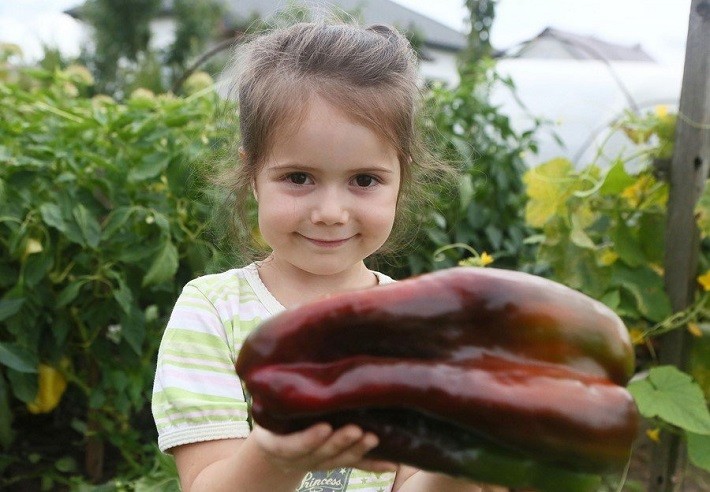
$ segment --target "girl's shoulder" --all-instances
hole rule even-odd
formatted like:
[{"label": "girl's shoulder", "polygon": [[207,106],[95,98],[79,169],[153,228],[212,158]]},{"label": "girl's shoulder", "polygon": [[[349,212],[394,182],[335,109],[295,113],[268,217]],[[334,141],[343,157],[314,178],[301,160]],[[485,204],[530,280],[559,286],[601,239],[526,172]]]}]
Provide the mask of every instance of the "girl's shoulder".
[{"label": "girl's shoulder", "polygon": [[243,267],[230,269],[223,272],[203,275],[188,282],[183,289],[183,296],[188,296],[192,293],[197,293],[211,303],[216,305],[227,301],[231,303],[248,304],[256,303],[263,307],[268,313],[274,314],[284,309],[265,287],[261,281],[255,263]]}]

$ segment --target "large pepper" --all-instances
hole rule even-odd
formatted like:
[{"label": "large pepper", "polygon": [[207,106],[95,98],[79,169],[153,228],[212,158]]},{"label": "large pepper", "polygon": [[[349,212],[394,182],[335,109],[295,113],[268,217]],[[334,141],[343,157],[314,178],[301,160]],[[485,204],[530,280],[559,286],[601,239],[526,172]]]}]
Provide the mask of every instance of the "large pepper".
[{"label": "large pepper", "polygon": [[247,338],[235,365],[253,399],[253,419],[275,432],[291,432],[321,420],[340,425],[351,421],[380,435],[381,444],[371,455],[455,475],[512,486],[531,486],[554,491],[551,470],[566,477],[560,490],[568,490],[573,476],[579,481],[577,489],[593,482],[590,474],[618,471],[627,461],[639,421],[634,401],[623,386],[633,372],[634,359],[628,333],[620,319],[610,309],[587,296],[552,281],[519,272],[491,269],[452,268],[369,290],[337,295],[285,312],[265,322]]}]

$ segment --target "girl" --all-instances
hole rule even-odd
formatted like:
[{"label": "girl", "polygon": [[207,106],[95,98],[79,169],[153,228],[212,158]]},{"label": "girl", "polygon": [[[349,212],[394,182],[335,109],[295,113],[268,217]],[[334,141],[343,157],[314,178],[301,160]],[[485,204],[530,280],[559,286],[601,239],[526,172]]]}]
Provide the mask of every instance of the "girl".
[{"label": "girl", "polygon": [[336,430],[324,423],[287,436],[276,435],[250,422],[248,405],[233,366],[244,338],[261,321],[283,310],[332,293],[368,288],[392,282],[392,278],[368,269],[363,261],[396,238],[407,225],[405,212],[423,195],[417,187],[424,167],[414,126],[417,94],[415,57],[407,41],[393,29],[379,25],[364,29],[347,25],[300,24],[259,37],[249,44],[239,89],[241,138],[240,167],[234,171],[234,193],[243,218],[248,196],[257,199],[259,232],[271,250],[265,259],[225,273],[201,277],[186,285],[175,307],[161,343],[153,396],[153,411],[159,433],[159,448],[174,455],[184,491],[374,491],[480,491],[474,484],[396,464],[366,459],[365,454],[379,444],[376,436],[350,425]]}]

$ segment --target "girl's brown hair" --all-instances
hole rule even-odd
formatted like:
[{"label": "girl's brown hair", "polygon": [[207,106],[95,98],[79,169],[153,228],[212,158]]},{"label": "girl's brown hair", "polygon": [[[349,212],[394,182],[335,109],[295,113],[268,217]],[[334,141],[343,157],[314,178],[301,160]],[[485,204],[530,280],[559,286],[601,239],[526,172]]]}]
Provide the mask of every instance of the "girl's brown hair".
[{"label": "girl's brown hair", "polygon": [[[352,25],[319,22],[297,24],[257,36],[245,46],[246,54],[235,62],[239,109],[240,145],[244,157],[239,166],[228,169],[223,181],[230,191],[233,216],[232,226],[241,248],[240,257],[252,259],[254,250],[254,221],[249,216],[253,182],[277,135],[297,128],[305,116],[310,98],[316,95],[338,108],[361,124],[384,136],[396,149],[401,169],[401,180],[397,215],[391,236],[380,252],[389,252],[402,245],[416,220],[415,210],[420,213],[426,198],[426,182],[447,168],[428,152],[418,132],[417,118],[420,101],[416,57],[407,39],[395,29],[384,25],[375,25],[365,28]],[[237,157],[232,149],[232,160]]]}]

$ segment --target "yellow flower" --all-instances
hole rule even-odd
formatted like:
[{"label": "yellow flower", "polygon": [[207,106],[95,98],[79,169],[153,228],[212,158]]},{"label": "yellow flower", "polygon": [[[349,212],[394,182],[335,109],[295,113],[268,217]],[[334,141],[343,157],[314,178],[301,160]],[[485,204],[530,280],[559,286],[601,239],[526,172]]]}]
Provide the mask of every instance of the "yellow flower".
[{"label": "yellow flower", "polygon": [[702,331],[697,323],[693,322],[689,322],[687,328],[688,330],[693,336],[698,337],[702,337],[703,335]]},{"label": "yellow flower", "polygon": [[481,255],[472,256],[459,261],[458,266],[466,266],[483,267],[492,263],[493,263],[494,259],[491,255],[484,251]]},{"label": "yellow flower", "polygon": [[652,429],[646,430],[646,434],[649,439],[656,443],[660,442],[660,428],[656,428]]},{"label": "yellow flower", "polygon": [[654,107],[655,111],[655,114],[661,118],[665,117],[668,113],[668,107],[665,105],[658,105]]},{"label": "yellow flower", "polygon": [[494,258],[486,252],[483,252],[480,257],[480,262],[481,266],[485,266],[490,264],[494,262]]},{"label": "yellow flower", "polygon": [[619,256],[616,252],[610,249],[605,249],[601,254],[599,258],[599,263],[603,266],[609,266],[616,262]]},{"label": "yellow flower", "polygon": [[697,277],[697,281],[700,283],[703,288],[704,292],[710,290],[710,269],[703,274]]},{"label": "yellow flower", "polygon": [[646,176],[642,176],[634,182],[634,183],[627,187],[621,192],[621,196],[627,200],[628,204],[632,207],[637,207],[640,203],[646,191],[650,184],[649,180]]}]

